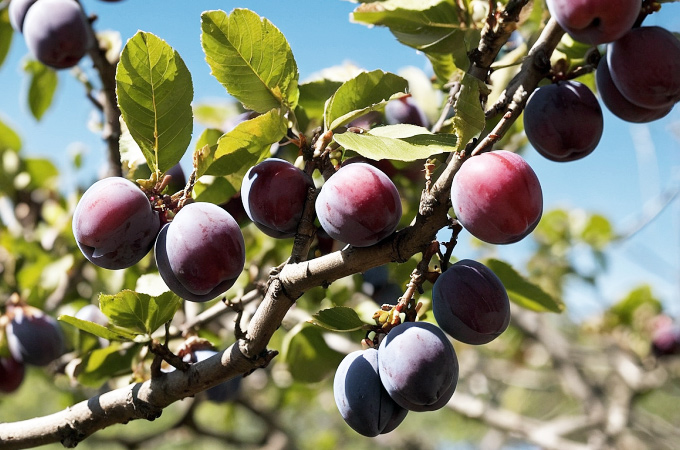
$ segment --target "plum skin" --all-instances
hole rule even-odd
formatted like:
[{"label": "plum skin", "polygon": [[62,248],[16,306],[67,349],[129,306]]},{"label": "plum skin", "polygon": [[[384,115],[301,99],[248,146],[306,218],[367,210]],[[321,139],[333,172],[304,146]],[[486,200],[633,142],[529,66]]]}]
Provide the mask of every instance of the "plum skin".
[{"label": "plum skin", "polygon": [[118,177],[109,177],[95,182],[83,195],[75,209],[72,224],[73,231],[78,246],[85,257],[99,267],[115,270],[129,267],[140,261],[151,249],[160,228],[160,219],[158,213],[152,209],[151,204],[146,196],[136,184],[124,178]]},{"label": "plum skin", "polygon": [[365,247],[373,245],[390,235],[396,230],[402,213],[401,199],[395,185],[383,172],[366,163],[353,163],[342,167],[324,183],[315,203],[317,216],[322,227],[332,238],[357,247]]},{"label": "plum skin", "polygon": [[493,244],[508,244],[517,242],[531,233],[541,219],[543,207],[543,198],[540,183],[534,171],[524,159],[515,153],[503,150],[499,150],[481,154],[467,159],[462,165],[454,177],[451,190],[452,205],[457,219],[465,229],[480,240]]},{"label": "plum skin", "polygon": [[582,83],[570,80],[544,86],[536,89],[528,99],[524,113],[524,124],[527,137],[531,144],[541,155],[550,160],[558,162],[564,162],[578,160],[590,154],[597,146],[603,133],[604,125],[602,110],[597,99],[590,89]]},{"label": "plum skin", "polygon": [[14,306],[8,309],[11,320],[7,326],[6,331],[8,347],[12,356],[16,361],[26,364],[37,366],[45,366],[63,354],[65,350],[63,333],[56,320],[39,309],[31,306]]},{"label": "plum skin", "polygon": [[440,275],[434,284],[432,292],[432,312],[438,324],[445,332],[458,341],[473,345],[481,345],[492,341],[507,329],[510,319],[510,307],[508,295],[500,279],[486,266],[478,261],[470,260],[460,260],[454,264]]},{"label": "plum skin", "polygon": [[0,357],[0,392],[9,393],[16,391],[22,383],[25,375],[25,367],[23,363],[15,360],[11,355],[7,357]]},{"label": "plum skin", "polygon": [[27,13],[29,9],[37,0],[12,0],[8,7],[8,11],[10,23],[13,29],[22,33],[24,20]]},{"label": "plum skin", "polygon": [[198,302],[204,302],[212,299],[227,291],[235,282],[245,265],[245,242],[237,223],[230,214],[218,206],[210,203],[199,202],[186,205],[177,214],[172,221],[163,227],[156,240],[155,253],[156,262],[161,276],[170,289],[179,296],[187,300]]},{"label": "plum skin", "polygon": [[614,84],[625,98],[632,103],[650,109],[655,109],[671,107],[680,100],[680,42],[669,30],[656,26],[647,26],[632,29],[621,38],[607,46],[607,63]]},{"label": "plum skin", "polygon": [[391,125],[400,124],[409,124],[429,128],[429,122],[421,108],[420,108],[412,97],[408,96],[392,100],[386,103],[385,108],[385,119],[387,123]]},{"label": "plum skin", "polygon": [[341,415],[347,424],[358,433],[368,437],[374,437],[380,434],[385,434],[395,429],[404,419],[409,411],[394,402],[383,386],[378,373],[378,351],[373,348],[358,350],[347,355],[341,362],[334,376],[333,389],[336,404]]},{"label": "plum skin", "polygon": [[378,371],[383,385],[392,399],[401,406],[412,411],[434,411],[446,405],[454,393],[457,384],[459,370],[457,357],[454,348],[442,330],[434,324],[427,322],[405,322],[393,328],[380,344],[378,351]]},{"label": "plum skin", "polygon": [[74,67],[87,52],[93,43],[88,28],[87,19],[78,3],[73,0],[41,0],[30,7],[27,12],[23,24],[23,31],[26,44],[33,55],[42,63],[56,69]]},{"label": "plum skin", "polygon": [[641,0],[547,0],[547,5],[551,14],[559,24],[571,37],[580,42],[595,45],[614,41],[624,35],[634,24],[641,10]]},{"label": "plum skin", "polygon": [[659,108],[646,108],[635,104],[631,102],[622,94],[614,83],[606,59],[602,58],[599,63],[596,72],[596,77],[597,89],[600,96],[607,109],[619,118],[625,121],[635,123],[648,123],[659,119],[665,116],[673,109],[673,105]]},{"label": "plum skin", "polygon": [[286,238],[295,236],[303,211],[309,189],[314,187],[314,182],[310,176],[287,161],[275,158],[271,158],[261,162],[247,171],[241,189],[241,199],[247,215],[265,234],[275,238]]}]

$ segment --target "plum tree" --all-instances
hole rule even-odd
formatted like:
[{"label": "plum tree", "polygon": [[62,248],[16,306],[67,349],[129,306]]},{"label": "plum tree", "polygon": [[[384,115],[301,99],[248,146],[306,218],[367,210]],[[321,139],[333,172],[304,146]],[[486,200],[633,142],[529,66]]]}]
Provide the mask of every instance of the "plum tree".
[{"label": "plum tree", "polygon": [[551,14],[569,35],[578,41],[594,45],[611,42],[619,38],[632,28],[640,12],[642,4],[641,0],[615,0],[611,1],[597,0],[547,0],[547,5]]},{"label": "plum tree", "polygon": [[495,244],[507,244],[516,242],[527,236],[537,225],[542,215],[543,205],[542,190],[537,175],[525,160],[518,154],[502,150],[482,154],[466,160],[454,177],[451,190],[451,199],[456,217],[463,227],[480,240]]},{"label": "plum tree", "polygon": [[7,311],[10,321],[6,328],[7,342],[11,355],[16,361],[35,366],[45,366],[63,354],[65,350],[64,337],[60,327],[56,320],[39,309],[28,305],[14,305],[10,304]]},{"label": "plum tree", "polygon": [[612,80],[623,96],[630,102],[642,107],[656,110],[670,107],[680,100],[680,41],[670,32],[662,27],[654,26],[644,26],[631,30],[623,36],[607,46],[607,61]]},{"label": "plum tree", "polygon": [[442,408],[453,395],[458,381],[458,361],[454,348],[442,330],[434,324],[427,322],[405,322],[393,328],[380,344],[378,351],[378,372],[383,385],[392,399],[401,406],[411,411],[432,411]]},{"label": "plum tree", "polygon": [[25,375],[25,368],[24,364],[16,360],[11,355],[6,357],[0,357],[0,392],[9,393],[16,391],[21,385]]},{"label": "plum tree", "polygon": [[333,238],[357,247],[365,247],[375,244],[393,233],[397,227],[402,213],[401,199],[395,185],[386,175],[376,168],[366,163],[353,163],[342,167],[324,183],[316,200],[316,209],[319,221],[323,229]]},{"label": "plum tree", "polygon": [[485,265],[476,261],[467,259],[458,261],[439,276],[434,284],[432,292],[432,311],[438,324],[445,332],[458,341],[474,345],[485,344],[495,339],[508,327],[510,320],[510,304],[506,290],[499,278]]},{"label": "plum tree", "polygon": [[109,177],[96,182],[83,194],[74,212],[72,224],[73,233],[80,249],[87,259],[98,266],[109,269],[120,269],[129,267],[137,263],[151,250],[160,228],[160,221],[158,213],[154,211],[149,200],[141,189],[131,181],[120,177]]},{"label": "plum tree", "polygon": [[385,119],[388,124],[410,124],[425,127],[429,127],[429,122],[425,114],[412,97],[408,96],[389,101],[385,106]]},{"label": "plum tree", "polygon": [[77,64],[87,52],[92,44],[92,40],[88,29],[87,20],[78,2],[71,0],[41,0],[28,9],[23,22],[23,32],[27,47],[38,60],[44,64],[59,69],[68,68]]},{"label": "plum tree", "polygon": [[303,213],[304,206],[309,188],[314,188],[314,183],[311,177],[304,172],[287,161],[275,158],[270,158],[249,169],[244,178],[241,190],[241,199],[245,210],[249,218],[267,235],[277,238],[286,238],[294,236]]},{"label": "plum tree", "polygon": [[372,437],[392,431],[403,421],[409,411],[398,405],[389,395],[383,386],[378,371],[378,350],[371,348],[364,350],[358,350],[346,355],[338,367],[334,377],[333,390],[335,401],[342,417],[349,426],[357,432],[365,436]]},{"label": "plum tree", "polygon": [[673,105],[657,108],[648,108],[634,104],[627,99],[619,90],[612,79],[607,61],[604,57],[599,63],[596,72],[596,82],[599,95],[607,109],[619,118],[625,121],[635,123],[645,123],[657,120],[665,116],[673,109]]},{"label": "plum tree", "polygon": [[158,235],[155,247],[155,258],[161,276],[170,289],[184,299],[199,302],[210,300],[222,294],[233,285],[243,269],[245,262],[245,243],[240,228],[231,215],[217,205],[203,202],[187,204],[177,214],[170,223],[166,224]]},{"label": "plum tree", "polygon": [[585,85],[579,82],[570,80],[544,86],[536,89],[528,99],[524,112],[524,125],[527,138],[534,148],[543,156],[553,161],[564,162],[580,159],[590,154],[597,146],[601,138],[604,127],[604,122],[601,108],[593,92]]},{"label": "plum tree", "polygon": [[9,5],[8,10],[9,17],[10,23],[14,30],[21,32],[23,29],[23,25],[26,14],[28,10],[37,0],[12,0]]}]

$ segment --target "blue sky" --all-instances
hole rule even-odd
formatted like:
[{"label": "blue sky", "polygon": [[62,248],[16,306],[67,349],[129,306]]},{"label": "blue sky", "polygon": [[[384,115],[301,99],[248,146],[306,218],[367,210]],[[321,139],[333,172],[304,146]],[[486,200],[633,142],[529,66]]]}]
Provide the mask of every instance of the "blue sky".
[{"label": "blue sky", "polygon": [[[86,10],[99,16],[95,26],[99,30],[112,29],[120,31],[123,43],[139,30],[151,32],[163,38],[179,52],[192,74],[196,101],[227,98],[226,92],[210,74],[200,46],[200,13],[209,9],[231,9],[245,6],[272,21],[289,40],[303,80],[318,70],[349,61],[368,70],[380,68],[394,73],[407,65],[427,69],[427,59],[413,50],[399,44],[386,29],[367,27],[349,22],[349,14],[356,5],[342,0],[318,0],[313,2],[298,0],[251,0],[247,3],[210,0],[124,0],[115,4],[94,0],[82,0]],[[620,231],[644,211],[661,191],[680,182],[680,108],[675,108],[665,119],[648,125],[626,124],[605,111],[605,131],[598,150],[583,160],[564,164],[547,161],[530,149],[525,155],[543,184],[546,211],[556,207],[569,207],[604,213]],[[39,124],[32,118],[25,103],[27,87],[21,73],[21,61],[27,51],[21,35],[15,35],[10,55],[0,70],[0,117],[15,128],[23,138],[25,152],[51,157],[65,172],[64,183],[72,186],[74,178],[68,171],[68,150],[75,145],[87,151],[86,164],[91,168],[99,163],[104,146],[99,137],[87,128],[92,108],[84,98],[82,87],[65,71],[59,73],[60,86],[53,105]],[[676,202],[634,238],[613,248],[610,254],[612,269],[596,292],[575,286],[570,295],[569,303],[584,306],[573,309],[580,316],[619,297],[640,281],[649,281],[674,313],[680,313],[680,201]],[[650,17],[646,23],[661,25],[680,33],[680,4],[664,5],[663,14]],[[502,255],[519,261],[527,255],[527,243],[500,249]],[[469,247],[463,243],[457,256],[463,258]],[[88,60],[83,60],[80,65],[88,71]]]}]

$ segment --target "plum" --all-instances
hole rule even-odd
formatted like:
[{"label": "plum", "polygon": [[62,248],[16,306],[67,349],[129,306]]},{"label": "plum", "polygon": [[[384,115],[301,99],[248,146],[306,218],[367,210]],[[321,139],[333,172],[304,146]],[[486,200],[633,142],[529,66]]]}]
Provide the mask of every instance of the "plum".
[{"label": "plum", "polygon": [[522,157],[515,153],[503,150],[499,150],[480,154],[470,158],[464,162],[454,177],[451,190],[451,200],[456,217],[463,227],[474,236],[483,241],[494,244],[507,244],[516,242],[524,238],[536,227],[542,215],[543,207],[543,198],[540,183],[534,171]]},{"label": "plum", "polygon": [[373,166],[365,163],[354,163],[343,166],[323,184],[315,205],[318,218],[322,227],[331,238],[358,247],[366,247],[377,243],[393,233],[397,228],[402,212],[400,196],[394,183],[382,172]]},{"label": "plum", "polygon": [[380,344],[378,351],[378,371],[383,385],[390,396],[397,404],[411,411],[433,411],[444,407],[452,396],[457,384],[459,369],[457,357],[454,348],[442,330],[434,324],[427,322],[405,322],[393,328]]},{"label": "plum", "polygon": [[20,386],[23,381],[25,373],[25,368],[24,364],[16,360],[11,356],[6,357],[0,357],[0,392],[9,393],[16,391]]},{"label": "plum", "polygon": [[597,99],[590,89],[582,83],[570,80],[540,87],[532,93],[527,102],[524,114],[524,125],[527,138],[534,148],[543,156],[551,161],[564,162],[578,160],[590,154],[597,146],[603,133],[604,125],[602,110]]},{"label": "plum", "polygon": [[409,124],[429,128],[429,122],[421,108],[420,108],[412,97],[407,96],[397,99],[391,100],[385,104],[385,119],[387,123],[391,125],[398,124]]},{"label": "plum", "polygon": [[177,214],[172,221],[164,226],[158,236],[155,248],[155,256],[160,275],[171,290],[184,299],[197,302],[208,301],[224,293],[234,284],[244,267],[245,261],[245,245],[243,236],[238,225],[231,215],[219,206],[210,203],[199,202],[186,205]]},{"label": "plum", "polygon": [[607,46],[607,63],[613,82],[623,96],[632,103],[648,109],[657,109],[670,107],[680,100],[680,42],[669,30],[656,26],[648,26],[633,29],[620,38]]},{"label": "plum", "polygon": [[152,207],[148,198],[136,184],[122,177],[109,177],[95,182],[84,194],[76,206],[73,218],[72,227],[78,246],[86,258],[99,267],[116,270],[129,267],[137,263],[151,250],[160,228],[160,219],[158,214]]},{"label": "plum", "polygon": [[394,402],[383,386],[378,373],[378,351],[373,348],[364,350],[357,350],[347,355],[339,365],[334,378],[333,388],[335,401],[341,415],[347,424],[358,433],[368,437],[372,437],[392,431],[401,423],[409,411]]},{"label": "plum", "polygon": [[23,24],[23,31],[26,45],[37,60],[46,65],[58,69],[74,67],[87,52],[93,43],[87,20],[78,2],[71,0],[40,0],[31,6],[26,13]]},{"label": "plum", "polygon": [[39,309],[28,305],[10,305],[7,311],[10,321],[6,328],[7,342],[11,355],[16,361],[26,364],[37,366],[45,366],[63,354],[65,349],[63,334],[56,320]]},{"label": "plum", "polygon": [[432,310],[437,323],[445,332],[458,341],[474,345],[486,344],[496,338],[508,327],[510,319],[510,307],[508,295],[500,279],[488,267],[481,263],[473,260],[461,260],[454,264],[440,275],[434,284],[432,292]]},{"label": "plum", "polygon": [[615,41],[632,28],[641,10],[642,0],[547,0],[547,5],[551,14],[564,30],[574,39],[581,42],[594,45]]},{"label": "plum", "polygon": [[10,23],[13,29],[19,32],[22,32],[24,20],[27,13],[29,9],[37,0],[13,0],[9,2],[8,11]]},{"label": "plum", "polygon": [[286,238],[295,236],[303,211],[309,189],[314,187],[314,182],[310,176],[287,161],[274,158],[270,158],[259,163],[248,170],[244,178],[241,190],[241,199],[245,210],[249,218],[266,234],[275,238]]}]

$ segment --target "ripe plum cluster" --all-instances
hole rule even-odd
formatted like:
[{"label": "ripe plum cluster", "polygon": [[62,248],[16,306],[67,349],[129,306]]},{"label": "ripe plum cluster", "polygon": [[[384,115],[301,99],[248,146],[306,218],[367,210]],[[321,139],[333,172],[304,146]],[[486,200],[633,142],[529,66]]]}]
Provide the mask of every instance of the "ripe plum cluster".
[{"label": "ripe plum cluster", "polygon": [[444,407],[452,396],[458,381],[458,361],[454,348],[442,330],[432,323],[424,322],[406,322],[394,327],[382,341],[377,350],[373,348],[353,352],[346,356],[339,366],[334,378],[334,395],[337,407],[346,423],[360,434],[371,437],[391,432],[403,421],[409,411],[433,411]]},{"label": "ripe plum cluster", "polygon": [[88,20],[78,2],[74,0],[12,0],[9,5],[10,22],[14,29],[23,33],[26,45],[37,60],[46,65],[58,69],[74,67],[87,52],[93,44],[93,40],[89,27]]},{"label": "ripe plum cluster", "polygon": [[234,284],[245,264],[245,244],[239,226],[228,212],[216,205],[207,203],[190,203],[181,208],[170,222],[161,227],[161,222],[169,220],[167,211],[163,211],[162,217],[143,190],[134,183],[121,177],[109,177],[96,182],[83,195],[75,209],[72,226],[76,241],[84,256],[94,264],[107,269],[122,269],[134,265],[147,255],[155,243],[155,258],[161,276],[170,289],[184,299],[199,302],[210,300],[222,294]]},{"label": "ripe plum cluster", "polygon": [[[548,0],[547,4],[551,14],[568,34],[575,40],[593,45],[606,44],[606,56],[599,61],[596,72],[597,90],[604,105],[617,117],[628,122],[639,123],[651,122],[667,115],[680,99],[680,42],[669,30],[656,26],[637,26],[643,4],[640,0],[617,0],[606,2],[599,0]],[[604,125],[601,109],[595,96],[589,88],[577,81],[562,81],[558,79],[555,84],[539,87],[528,99],[524,113],[524,124],[528,140],[541,155],[553,161],[564,162],[580,159],[590,154],[599,142]]]}]

